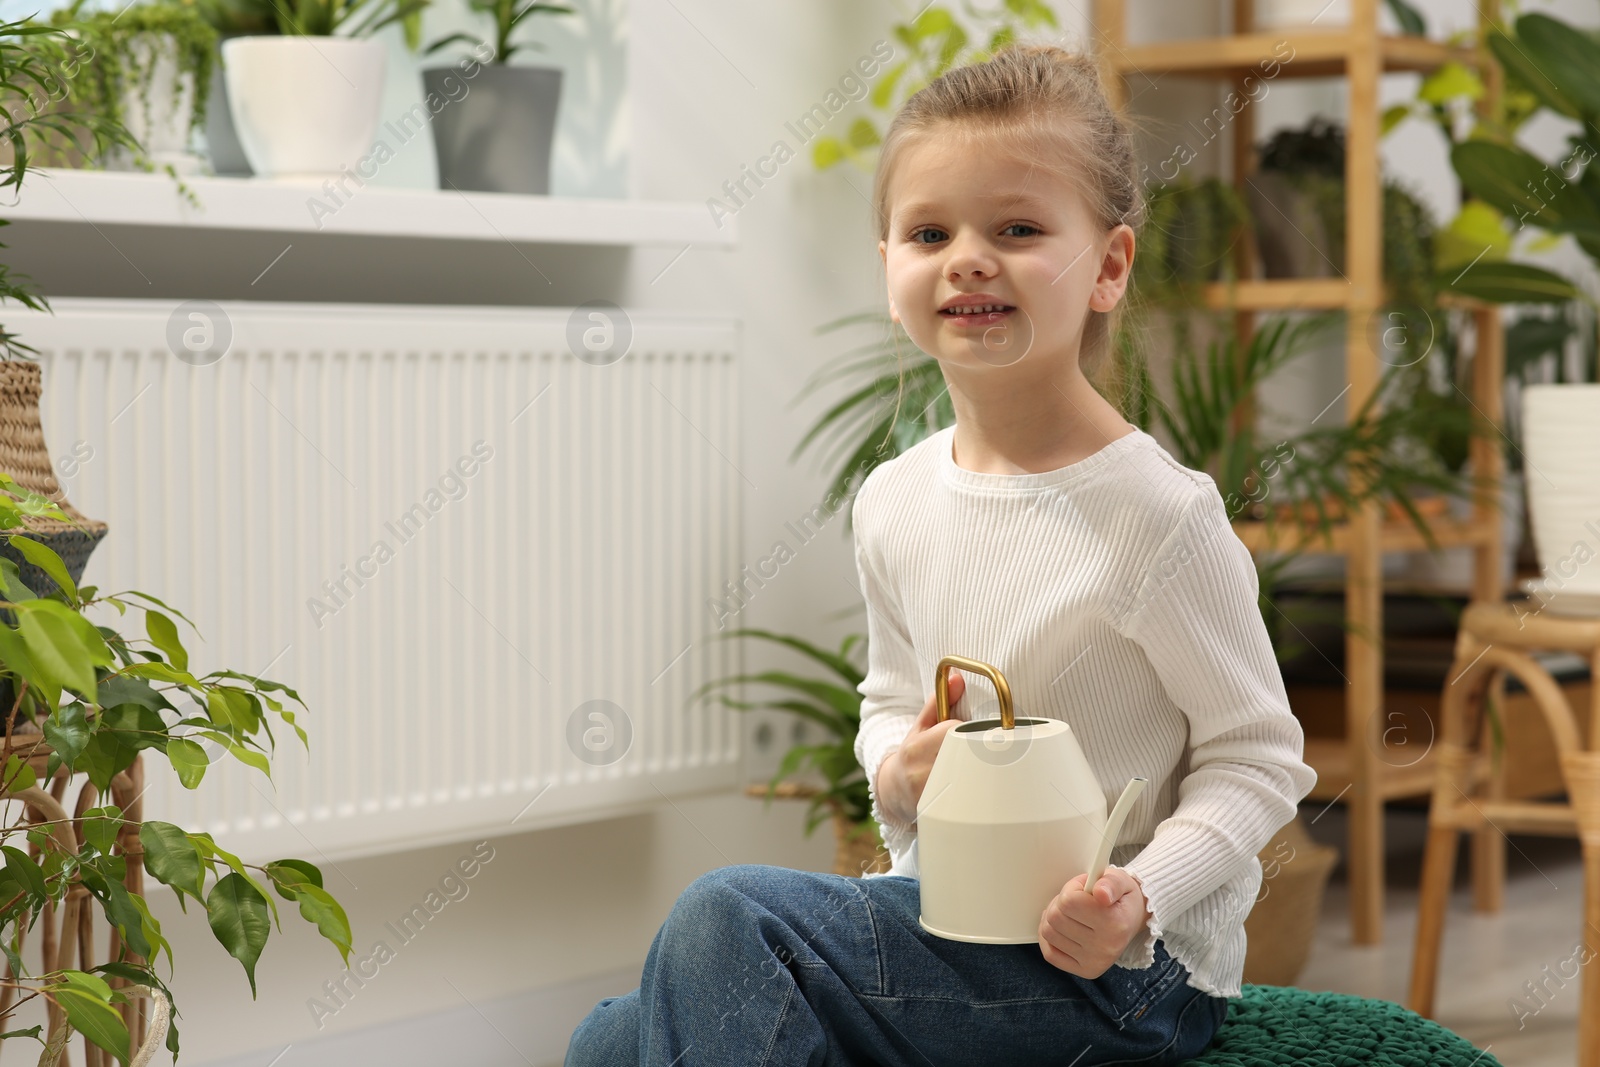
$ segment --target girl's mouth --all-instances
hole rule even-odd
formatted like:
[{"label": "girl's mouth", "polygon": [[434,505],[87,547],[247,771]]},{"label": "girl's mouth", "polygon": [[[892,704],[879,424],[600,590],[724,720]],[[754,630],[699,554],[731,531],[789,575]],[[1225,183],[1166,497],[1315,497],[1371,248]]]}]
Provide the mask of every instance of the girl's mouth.
[{"label": "girl's mouth", "polygon": [[986,327],[1002,321],[1017,308],[1012,306],[1002,305],[980,305],[969,307],[958,307],[939,311],[939,316],[948,320],[957,326],[968,327]]}]

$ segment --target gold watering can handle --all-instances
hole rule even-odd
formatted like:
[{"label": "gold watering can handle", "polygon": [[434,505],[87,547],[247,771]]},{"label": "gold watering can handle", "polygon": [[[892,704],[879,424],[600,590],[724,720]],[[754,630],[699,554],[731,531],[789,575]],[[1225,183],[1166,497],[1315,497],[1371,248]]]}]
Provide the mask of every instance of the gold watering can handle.
[{"label": "gold watering can handle", "polygon": [[935,692],[937,711],[937,721],[941,722],[950,717],[950,705],[948,693],[948,682],[949,672],[952,667],[983,674],[989,678],[993,684],[999,701],[1002,728],[1008,730],[1014,729],[1014,713],[1011,695],[1007,681],[996,668],[979,660],[952,654],[942,657],[936,668]]}]

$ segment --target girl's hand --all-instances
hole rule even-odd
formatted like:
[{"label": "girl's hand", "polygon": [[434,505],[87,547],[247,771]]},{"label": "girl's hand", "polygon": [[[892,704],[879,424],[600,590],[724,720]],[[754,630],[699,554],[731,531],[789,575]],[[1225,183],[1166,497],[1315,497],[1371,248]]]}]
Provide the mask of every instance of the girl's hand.
[{"label": "girl's hand", "polygon": [[964,678],[959,670],[951,669],[947,686],[952,715],[942,723],[937,721],[937,695],[930,696],[901,746],[884,759],[880,766],[877,794],[885,814],[899,824],[915,827],[918,803],[945,735],[959,723],[954,713],[965,688]]},{"label": "girl's hand", "polygon": [[1152,917],[1140,885],[1135,876],[1118,867],[1108,866],[1090,893],[1084,891],[1086,873],[1070,881],[1045,909],[1040,924],[1040,946],[1045,959],[1057,968],[1087,979],[1097,978],[1112,966]]}]

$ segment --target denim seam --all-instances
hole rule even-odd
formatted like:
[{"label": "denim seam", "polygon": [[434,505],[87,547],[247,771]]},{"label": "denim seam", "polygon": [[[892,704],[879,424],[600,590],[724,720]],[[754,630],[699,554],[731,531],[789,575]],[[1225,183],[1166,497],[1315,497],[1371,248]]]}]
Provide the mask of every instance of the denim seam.
[{"label": "denim seam", "polygon": [[791,982],[786,989],[786,997],[775,1022],[771,1033],[759,1063],[761,1067],[767,1067],[771,1062],[782,1026],[798,987]]},{"label": "denim seam", "polygon": [[1196,995],[1189,1000],[1180,1011],[1174,1026],[1172,1038],[1159,1050],[1139,1059],[1124,1059],[1101,1065],[1097,1067],[1137,1067],[1137,1065],[1146,1064],[1165,1056],[1172,1050],[1182,1035],[1184,1022],[1197,1002],[1213,999],[1201,990],[1196,990]]},{"label": "denim seam", "polygon": [[1129,1018],[1140,1014],[1158,999],[1170,990],[1175,981],[1180,980],[1185,971],[1177,960],[1169,956],[1164,971],[1150,982],[1141,994],[1138,1000],[1116,1019],[1119,1029],[1124,1027]]}]

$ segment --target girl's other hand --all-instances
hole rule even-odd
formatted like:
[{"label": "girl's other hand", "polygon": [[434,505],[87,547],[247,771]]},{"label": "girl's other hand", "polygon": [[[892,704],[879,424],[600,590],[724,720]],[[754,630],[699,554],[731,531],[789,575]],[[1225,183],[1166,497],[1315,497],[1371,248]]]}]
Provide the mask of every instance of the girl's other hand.
[{"label": "girl's other hand", "polygon": [[1086,979],[1096,979],[1113,965],[1152,917],[1138,878],[1120,867],[1107,866],[1091,892],[1085,892],[1086,873],[1067,883],[1041,916],[1040,945],[1045,959],[1057,968]]},{"label": "girl's other hand", "polygon": [[937,695],[930,696],[900,747],[887,756],[880,766],[877,794],[885,814],[901,825],[915,828],[918,804],[945,735],[960,722],[953,713],[966,688],[964,678],[959,670],[952,669],[947,682],[952,716],[943,722],[937,722]]}]

